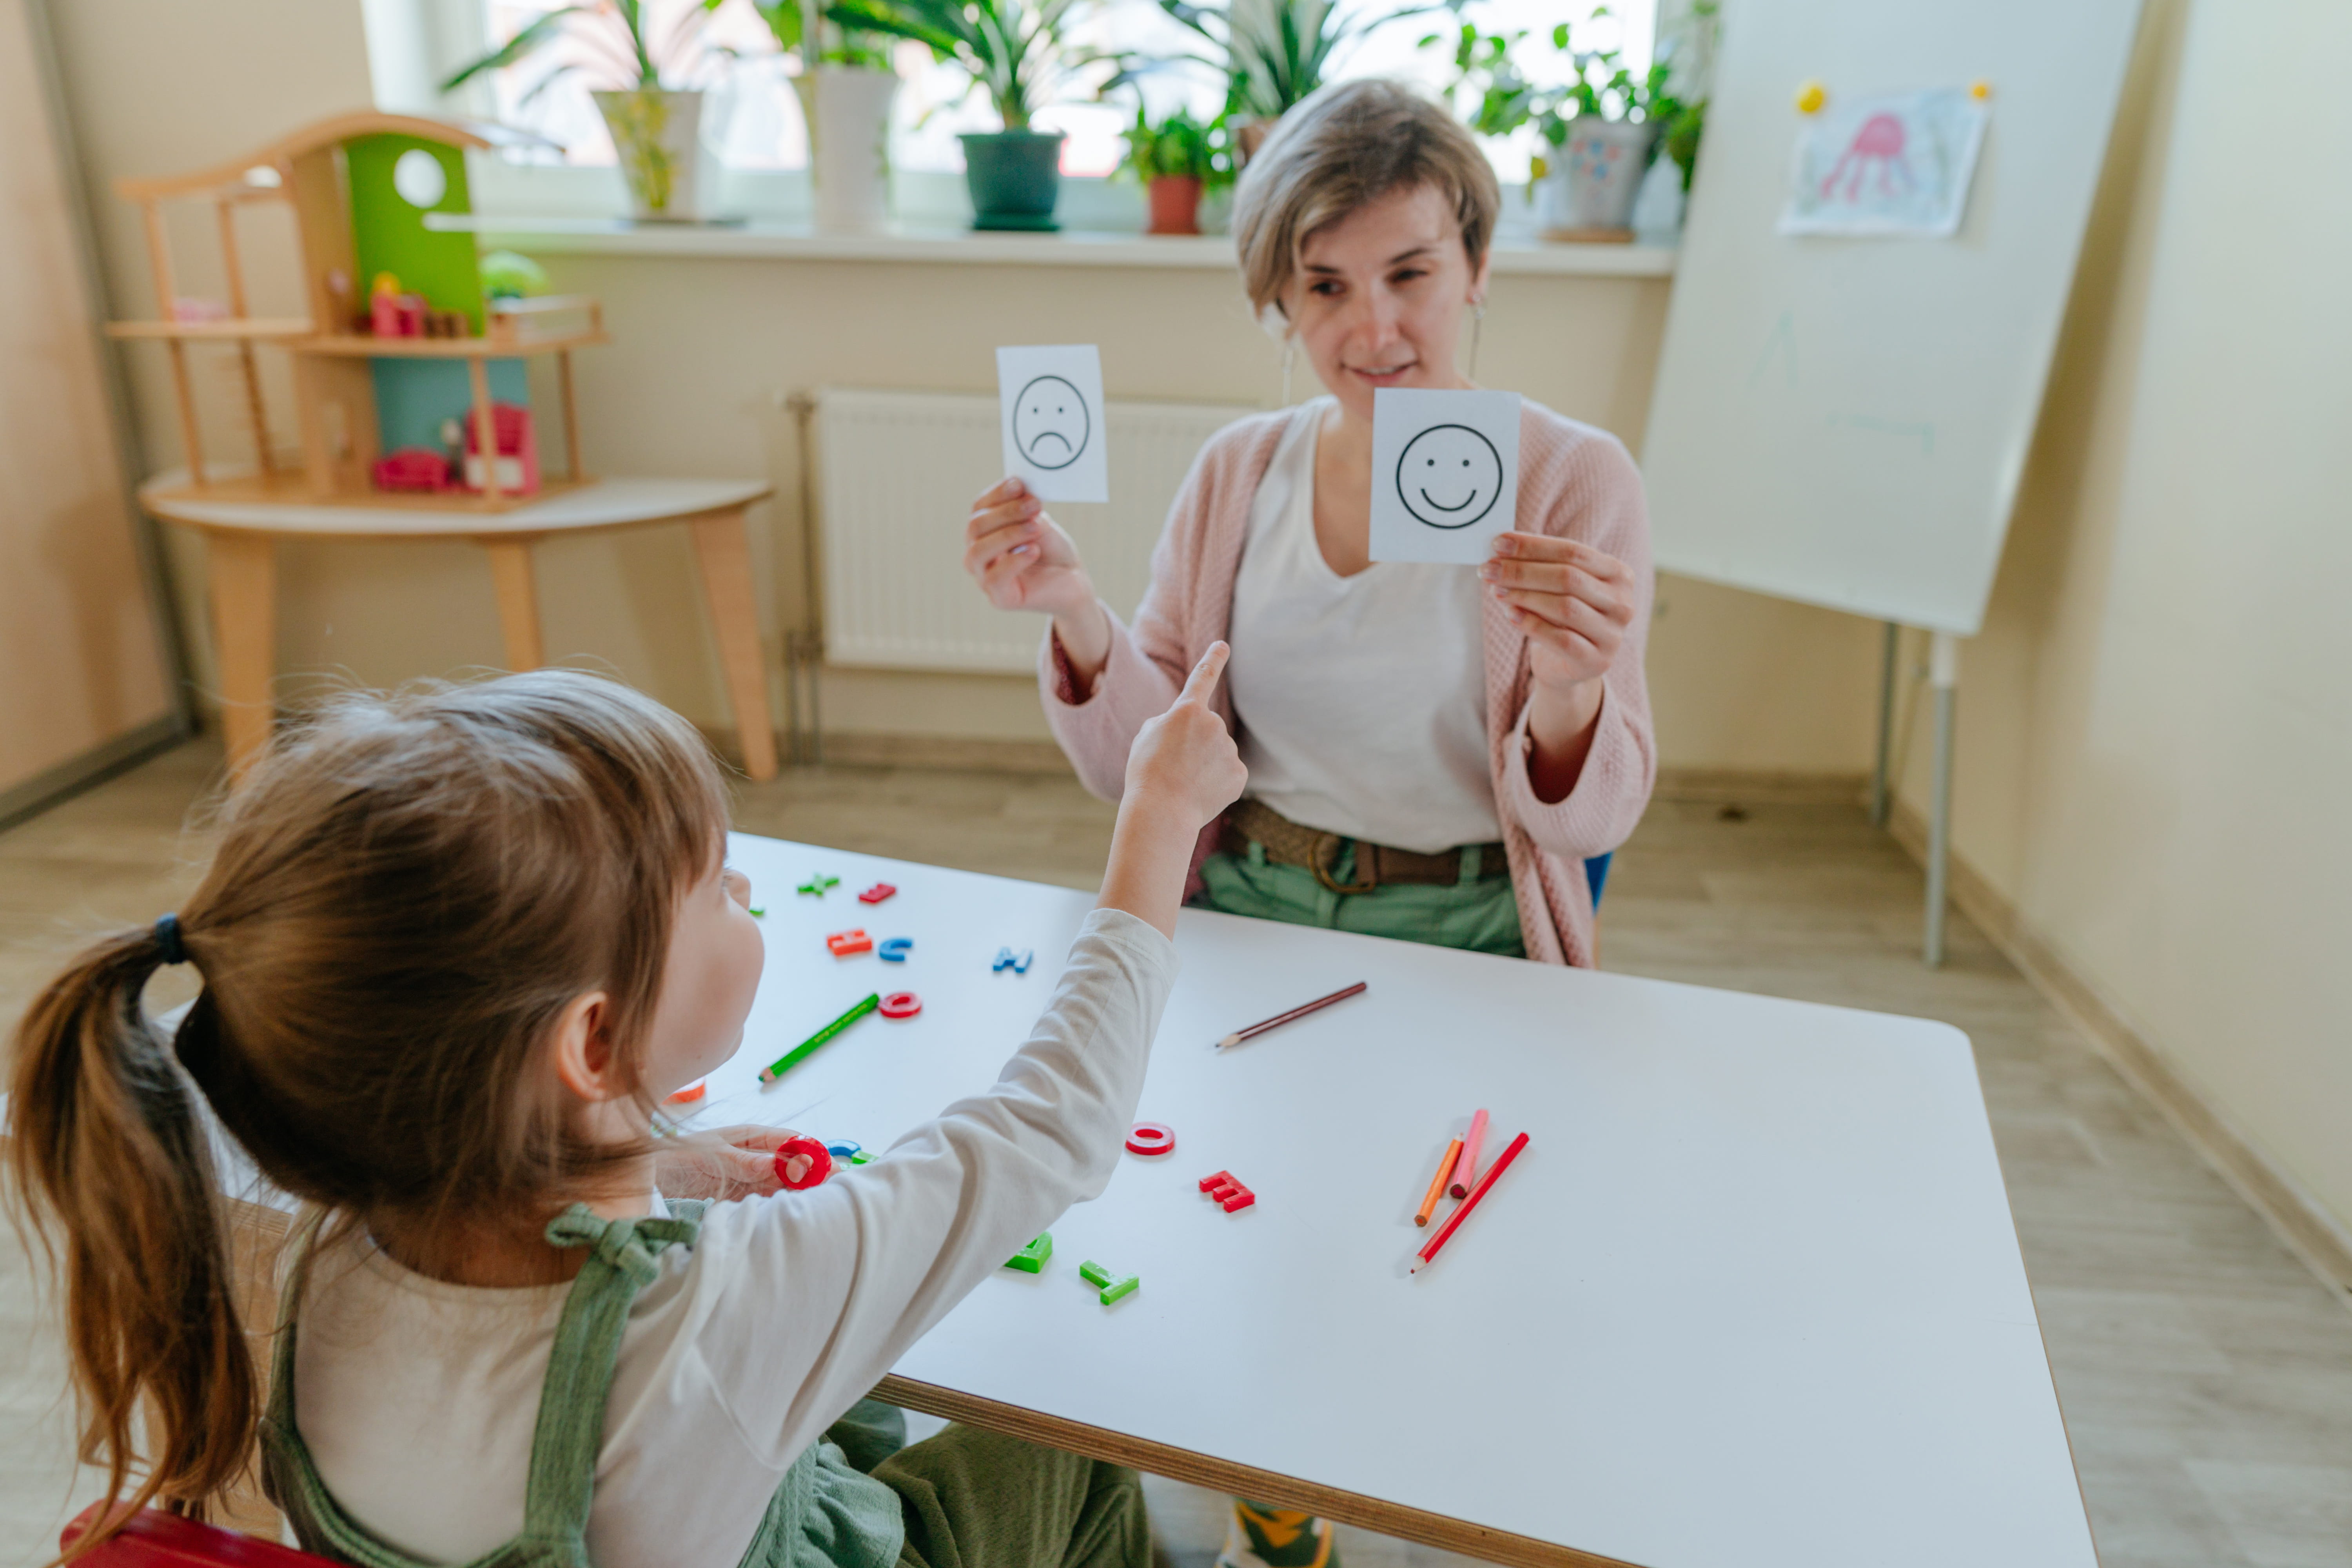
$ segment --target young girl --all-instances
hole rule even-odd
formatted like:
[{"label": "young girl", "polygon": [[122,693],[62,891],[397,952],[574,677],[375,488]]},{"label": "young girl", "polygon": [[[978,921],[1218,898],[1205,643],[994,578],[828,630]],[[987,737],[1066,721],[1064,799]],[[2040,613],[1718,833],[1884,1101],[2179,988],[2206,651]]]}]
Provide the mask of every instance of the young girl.
[{"label": "young girl", "polygon": [[[554,670],[422,694],[347,698],[275,745],[228,806],[212,868],[180,913],[95,944],[40,996],[16,1037],[9,1150],[18,1199],[61,1254],[84,1459],[110,1467],[110,1495],[198,1512],[261,1451],[267,1483],[309,1550],[369,1568],[473,1563],[511,1567],[1143,1568],[1150,1542],[1133,1473],[958,1426],[910,1449],[863,1393],[982,1278],[1111,1175],[1175,968],[1172,931],[1192,838],[1241,790],[1242,764],[1207,700],[1224,662],[1221,646],[1136,742],[1102,892],[1045,1014],[993,1087],[817,1188],[706,1206],[656,1192],[654,1107],[736,1051],[762,964],[745,879],[724,867],[725,798],[705,746],[681,720],[615,683]],[[268,1179],[310,1206],[264,1400],[234,1306],[205,1122],[190,1083]],[[168,1042],[145,1026],[139,997],[160,964],[194,963],[204,990]]]}]

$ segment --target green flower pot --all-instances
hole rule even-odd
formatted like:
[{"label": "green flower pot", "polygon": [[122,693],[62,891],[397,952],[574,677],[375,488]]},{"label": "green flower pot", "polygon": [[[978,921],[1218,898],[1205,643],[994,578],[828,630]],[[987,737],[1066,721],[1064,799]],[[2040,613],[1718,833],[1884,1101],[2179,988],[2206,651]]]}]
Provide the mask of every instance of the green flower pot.
[{"label": "green flower pot", "polygon": [[1053,231],[1059,227],[1053,217],[1059,189],[1058,163],[1064,133],[1024,131],[961,134],[969,193],[974,208],[974,229]]}]

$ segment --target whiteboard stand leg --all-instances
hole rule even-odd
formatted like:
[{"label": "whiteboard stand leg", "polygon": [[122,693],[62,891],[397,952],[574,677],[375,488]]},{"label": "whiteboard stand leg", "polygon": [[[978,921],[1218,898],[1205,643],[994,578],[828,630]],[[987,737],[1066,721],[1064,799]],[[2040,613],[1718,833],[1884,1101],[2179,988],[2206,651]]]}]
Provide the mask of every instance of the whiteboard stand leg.
[{"label": "whiteboard stand leg", "polygon": [[1931,636],[1930,677],[1935,700],[1934,777],[1927,852],[1924,961],[1928,967],[1939,967],[1945,956],[1945,941],[1958,651],[1958,638],[1941,631]]},{"label": "whiteboard stand leg", "polygon": [[1896,622],[1885,622],[1875,763],[1870,801],[1870,818],[1873,826],[1883,828],[1888,824],[1890,762],[1900,629]]}]

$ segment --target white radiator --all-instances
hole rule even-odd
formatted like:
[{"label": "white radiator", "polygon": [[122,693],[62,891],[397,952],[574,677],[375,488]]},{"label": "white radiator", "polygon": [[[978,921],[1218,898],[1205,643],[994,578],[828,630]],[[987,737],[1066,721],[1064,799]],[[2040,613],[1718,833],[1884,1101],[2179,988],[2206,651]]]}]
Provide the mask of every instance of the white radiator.
[{"label": "white radiator", "polygon": [[[818,395],[817,435],[827,663],[874,668],[1020,672],[1033,668],[1044,621],[1038,615],[995,611],[962,567],[963,530],[972,499],[1003,475],[998,404],[995,397],[827,389]],[[1099,593],[1124,616],[1139,604],[1169,508],[1196,453],[1213,431],[1253,410],[1235,406],[1112,402],[1106,409],[1111,500],[1108,505],[1056,503],[1047,509],[1072,536]]]}]

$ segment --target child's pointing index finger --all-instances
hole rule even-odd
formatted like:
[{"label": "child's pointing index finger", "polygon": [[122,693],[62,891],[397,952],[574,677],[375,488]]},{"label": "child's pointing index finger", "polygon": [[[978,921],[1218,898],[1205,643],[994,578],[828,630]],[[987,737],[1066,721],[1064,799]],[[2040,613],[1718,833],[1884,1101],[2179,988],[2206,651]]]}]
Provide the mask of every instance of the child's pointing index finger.
[{"label": "child's pointing index finger", "polygon": [[1192,672],[1177,700],[1179,703],[1190,702],[1205,703],[1213,690],[1229,658],[1230,648],[1226,642],[1220,640],[1212,645]]}]

